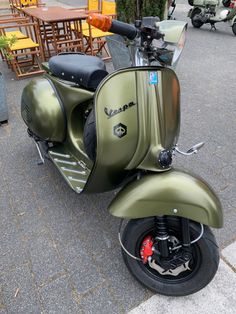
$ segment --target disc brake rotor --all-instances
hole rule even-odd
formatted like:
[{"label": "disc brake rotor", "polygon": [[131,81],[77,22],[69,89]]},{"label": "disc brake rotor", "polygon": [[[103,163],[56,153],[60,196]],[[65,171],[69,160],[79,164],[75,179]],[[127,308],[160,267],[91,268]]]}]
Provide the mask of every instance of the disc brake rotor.
[{"label": "disc brake rotor", "polygon": [[[162,275],[165,275],[178,276],[179,274],[188,270],[192,270],[189,267],[190,260],[185,263],[173,269],[169,269],[167,270],[163,268],[159,265],[156,262],[150,255],[147,259],[150,267],[155,270]],[[169,243],[173,244],[172,245],[172,249],[178,246],[180,242],[179,241],[175,236],[170,236],[169,239]]]},{"label": "disc brake rotor", "polygon": [[165,275],[178,276],[179,274],[188,270],[192,270],[189,267],[189,262],[191,261],[188,261],[182,265],[174,269],[170,269],[166,270],[162,268],[162,267],[157,264],[156,263],[154,259],[153,261],[150,257],[148,261],[150,267],[154,269],[159,273],[162,275]]}]

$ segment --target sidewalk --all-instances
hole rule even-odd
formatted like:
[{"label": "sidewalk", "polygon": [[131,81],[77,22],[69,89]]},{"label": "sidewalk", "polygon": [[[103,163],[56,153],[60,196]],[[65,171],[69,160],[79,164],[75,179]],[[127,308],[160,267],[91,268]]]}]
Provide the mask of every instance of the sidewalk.
[{"label": "sidewalk", "polygon": [[211,283],[207,287],[195,294],[190,296],[174,298],[172,297],[167,297],[159,295],[155,295],[146,301],[142,303],[136,308],[129,312],[129,314],[142,314],[147,313],[158,314],[162,313],[169,314],[181,314],[185,312],[193,314],[198,313],[217,314],[219,313],[224,314],[234,314],[236,310],[235,308],[236,300],[235,287],[236,289],[236,241],[221,251],[221,256],[222,256],[217,274]]}]

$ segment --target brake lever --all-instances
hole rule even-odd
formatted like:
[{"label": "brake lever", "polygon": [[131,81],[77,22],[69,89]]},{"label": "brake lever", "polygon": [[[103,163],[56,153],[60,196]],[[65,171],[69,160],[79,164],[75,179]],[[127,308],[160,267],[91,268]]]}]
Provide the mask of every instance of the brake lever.
[{"label": "brake lever", "polygon": [[190,156],[190,155],[198,153],[198,151],[206,144],[203,142],[201,142],[193,146],[185,152],[182,151],[178,148],[177,143],[173,149],[173,154],[176,151],[178,153],[185,156]]}]

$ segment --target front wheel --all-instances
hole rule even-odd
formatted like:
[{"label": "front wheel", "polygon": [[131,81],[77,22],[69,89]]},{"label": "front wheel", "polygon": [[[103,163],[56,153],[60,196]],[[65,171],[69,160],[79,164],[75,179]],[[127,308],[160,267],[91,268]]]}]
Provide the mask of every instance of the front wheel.
[{"label": "front wheel", "polygon": [[233,30],[234,35],[236,35],[236,22],[235,22],[232,27],[232,32]]},{"label": "front wheel", "polygon": [[192,14],[191,16],[191,20],[193,27],[198,28],[200,28],[204,23],[199,19],[199,15],[201,12],[201,10],[199,9],[195,9]]},{"label": "front wheel", "polygon": [[[129,253],[138,258],[138,260],[129,256],[126,252],[122,251],[124,261],[129,270],[134,277],[145,286],[151,290],[157,293],[169,296],[185,296],[197,292],[206,286],[213,278],[218,268],[219,260],[219,253],[215,238],[213,234],[208,226],[204,226],[204,232],[200,240],[191,245],[191,259],[182,265],[171,269],[163,268],[163,264],[168,265],[169,260],[175,261],[182,253],[181,241],[180,218],[168,216],[166,219],[169,237],[169,244],[173,251],[167,259],[162,259],[162,265],[154,260],[153,256],[148,258],[144,264],[142,252],[145,246],[150,244],[150,241],[154,241],[156,231],[155,218],[136,219],[128,222],[123,233],[122,240],[124,246]],[[191,241],[197,238],[201,232],[201,225],[191,221],[189,221],[189,228]],[[175,251],[174,247],[179,247]]]}]

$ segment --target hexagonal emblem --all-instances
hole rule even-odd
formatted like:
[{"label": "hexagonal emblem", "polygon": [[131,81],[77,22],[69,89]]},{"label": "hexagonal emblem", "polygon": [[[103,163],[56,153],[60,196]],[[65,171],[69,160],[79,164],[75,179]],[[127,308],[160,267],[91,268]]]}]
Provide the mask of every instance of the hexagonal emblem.
[{"label": "hexagonal emblem", "polygon": [[125,136],[126,134],[127,136],[127,126],[121,123],[117,124],[117,125],[113,127],[113,134],[118,137],[121,138]]}]

